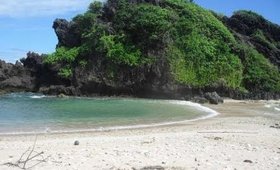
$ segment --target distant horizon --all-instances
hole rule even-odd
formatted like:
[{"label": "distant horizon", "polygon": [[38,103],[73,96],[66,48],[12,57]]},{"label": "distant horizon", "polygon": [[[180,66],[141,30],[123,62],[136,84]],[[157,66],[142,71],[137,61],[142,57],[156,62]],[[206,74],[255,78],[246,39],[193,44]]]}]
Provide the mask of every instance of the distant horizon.
[{"label": "distant horizon", "polygon": [[[34,0],[27,0],[23,3],[18,0],[12,0],[14,1],[18,1],[18,3],[13,3],[10,1],[1,2],[0,7],[0,37],[1,35],[0,44],[0,60],[5,60],[3,61],[14,63],[21,58],[26,57],[26,53],[29,51],[35,52],[40,54],[44,53],[47,54],[55,51],[55,48],[58,41],[54,31],[52,28],[53,21],[57,18],[64,18],[69,20],[78,14],[85,12],[89,4],[93,0],[44,0],[32,2]],[[260,0],[253,1],[255,3],[249,2],[246,3],[241,0],[229,0],[226,2],[221,2],[221,0],[212,0],[211,2],[208,0],[194,0],[195,3],[207,9],[217,12],[229,17],[232,15],[234,11],[241,10],[249,10],[258,13],[268,20],[280,26],[280,18],[278,17],[280,14],[277,9],[280,5],[280,1],[274,0],[267,2]]]}]

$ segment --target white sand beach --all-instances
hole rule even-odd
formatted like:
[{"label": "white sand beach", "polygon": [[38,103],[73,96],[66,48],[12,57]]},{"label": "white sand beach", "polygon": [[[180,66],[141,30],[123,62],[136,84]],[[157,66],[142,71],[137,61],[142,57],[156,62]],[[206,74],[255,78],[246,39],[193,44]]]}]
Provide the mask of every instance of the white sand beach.
[{"label": "white sand beach", "polygon": [[[125,130],[98,132],[68,133],[58,134],[41,134],[37,136],[37,141],[34,150],[38,152],[44,151],[43,157],[47,159],[34,167],[33,169],[44,170],[56,169],[63,170],[80,170],[101,169],[124,170],[157,168],[160,169],[218,169],[280,169],[280,129],[275,128],[280,124],[280,119],[263,115],[259,111],[265,103],[263,101],[253,102],[227,100],[223,105],[206,105],[220,113],[220,115],[209,119],[172,125],[148,128]],[[10,166],[4,164],[9,162],[14,164],[26,150],[33,145],[35,139],[35,135],[2,135],[0,138],[0,169],[7,170],[19,168]],[[30,167],[38,162],[36,160],[26,163],[26,168]],[[75,146],[74,141],[79,140],[79,145]],[[44,159],[39,156],[38,159]]]}]

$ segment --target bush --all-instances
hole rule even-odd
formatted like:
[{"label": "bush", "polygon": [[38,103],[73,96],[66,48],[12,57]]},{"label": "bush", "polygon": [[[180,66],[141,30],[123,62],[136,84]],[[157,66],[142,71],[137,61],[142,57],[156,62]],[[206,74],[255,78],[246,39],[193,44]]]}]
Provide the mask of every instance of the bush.
[{"label": "bush", "polygon": [[102,36],[100,39],[100,44],[101,42],[100,48],[102,48],[105,52],[108,59],[117,64],[122,64],[130,66],[137,66],[139,63],[141,58],[141,54],[139,50],[135,49],[133,46],[125,45],[124,44],[120,42],[121,36],[116,36],[111,35],[107,36]]},{"label": "bush", "polygon": [[170,1],[172,0],[165,0],[165,8],[171,10],[179,16],[178,21],[173,24],[173,28],[171,34],[174,41],[167,51],[167,55],[169,58],[171,70],[174,77],[178,82],[198,87],[221,85],[228,86],[234,88],[239,88],[242,80],[242,65],[238,57],[231,52],[231,46],[235,45],[236,43],[235,39],[226,27],[210,12],[203,9],[192,3],[188,3],[178,0]]},{"label": "bush", "polygon": [[57,51],[53,53],[48,55],[44,58],[44,63],[49,64],[55,64],[59,63],[62,64],[62,68],[59,69],[58,75],[63,78],[70,78],[72,75],[72,70],[73,70],[72,66],[73,64],[76,60],[79,54],[79,48],[72,48],[60,47],[55,50]]},{"label": "bush", "polygon": [[244,78],[243,83],[246,89],[250,91],[261,91],[276,92],[280,92],[280,75],[279,70],[266,59],[263,55],[259,53],[254,49],[244,44],[239,47],[240,49],[241,54],[243,54],[242,58],[242,62],[244,66]]},{"label": "bush", "polygon": [[72,70],[70,66],[66,66],[66,67],[61,68],[58,73],[58,75],[62,77],[63,78],[70,78],[71,77],[73,73],[72,74]]},{"label": "bush", "polygon": [[48,64],[54,64],[59,62],[72,63],[74,62],[77,57],[79,53],[79,48],[75,47],[76,48],[72,48],[60,47],[55,50],[57,51],[53,53],[48,55],[48,56],[44,58],[44,62]]}]

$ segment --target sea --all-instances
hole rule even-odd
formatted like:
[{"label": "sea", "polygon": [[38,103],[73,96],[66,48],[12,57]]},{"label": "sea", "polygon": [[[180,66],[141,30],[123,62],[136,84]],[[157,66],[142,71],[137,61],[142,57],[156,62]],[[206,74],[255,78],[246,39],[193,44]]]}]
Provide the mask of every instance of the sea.
[{"label": "sea", "polygon": [[0,96],[0,134],[27,134],[50,133],[72,132],[93,131],[100,131],[125,129],[140,128],[174,124],[177,123],[183,123],[212,117],[218,115],[216,111],[198,104],[187,101],[169,100],[159,100],[132,98],[108,97],[95,97],[91,98],[83,97],[73,97],[59,98],[55,96],[46,96],[41,94],[31,93],[11,93]]}]

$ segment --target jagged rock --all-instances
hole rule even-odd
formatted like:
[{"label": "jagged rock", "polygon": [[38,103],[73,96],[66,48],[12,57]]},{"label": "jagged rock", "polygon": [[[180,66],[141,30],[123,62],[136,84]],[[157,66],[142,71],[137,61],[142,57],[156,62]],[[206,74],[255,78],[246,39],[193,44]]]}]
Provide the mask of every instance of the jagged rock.
[{"label": "jagged rock", "polygon": [[21,58],[21,62],[22,62],[24,67],[31,69],[35,71],[38,71],[39,68],[42,67],[43,63],[43,57],[40,55],[36,53],[32,52],[28,52],[27,55],[27,57],[22,59]]},{"label": "jagged rock", "polygon": [[1,88],[20,89],[23,89],[30,90],[34,88],[33,79],[29,76],[28,75],[24,77],[16,76],[11,77],[1,82],[0,85]]},{"label": "jagged rock", "polygon": [[209,93],[205,93],[205,95],[204,95],[207,100],[208,100],[210,104],[216,104],[223,103],[223,99],[215,92],[207,92]]},{"label": "jagged rock", "polygon": [[75,24],[73,21],[69,22],[67,20],[63,19],[56,19],[53,24],[53,29],[54,29],[59,41],[57,46],[59,47],[61,46],[70,47],[74,47],[79,45],[81,40],[79,34],[77,34],[77,29]]},{"label": "jagged rock", "polygon": [[195,96],[192,100],[193,102],[202,104],[207,103],[208,103],[208,101],[205,97]]},{"label": "jagged rock", "polygon": [[32,77],[31,73],[28,69],[24,68],[24,66],[18,62],[15,64],[6,63],[6,62],[0,60],[0,87],[2,90],[2,92],[7,91],[7,92],[11,91],[26,90],[30,90],[30,91],[34,90],[35,86],[34,82],[36,78]]},{"label": "jagged rock", "polygon": [[53,86],[45,87],[41,87],[39,90],[40,93],[51,95],[57,95],[57,96],[62,94],[67,95],[79,95],[79,93],[75,87],[71,86],[67,87],[63,85],[51,85]]}]

